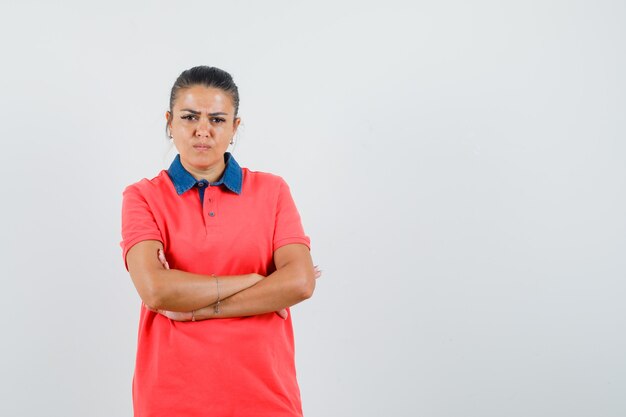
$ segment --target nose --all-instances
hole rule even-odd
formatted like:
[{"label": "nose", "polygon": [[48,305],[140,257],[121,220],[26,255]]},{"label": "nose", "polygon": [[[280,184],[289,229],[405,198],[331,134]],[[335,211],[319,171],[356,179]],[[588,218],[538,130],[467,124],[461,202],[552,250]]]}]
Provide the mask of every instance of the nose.
[{"label": "nose", "polygon": [[209,121],[205,119],[201,118],[199,121],[195,132],[197,137],[203,137],[208,138],[212,137],[212,127]]}]

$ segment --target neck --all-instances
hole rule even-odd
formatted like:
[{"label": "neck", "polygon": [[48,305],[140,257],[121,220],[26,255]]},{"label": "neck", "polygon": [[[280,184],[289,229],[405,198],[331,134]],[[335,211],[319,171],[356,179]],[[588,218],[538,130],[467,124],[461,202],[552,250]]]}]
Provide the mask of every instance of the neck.
[{"label": "neck", "polygon": [[203,168],[194,167],[187,164],[181,159],[181,163],[186,170],[197,180],[201,180],[204,179],[210,182],[215,182],[219,180],[222,176],[225,170],[226,165],[223,160],[218,164],[209,167]]}]

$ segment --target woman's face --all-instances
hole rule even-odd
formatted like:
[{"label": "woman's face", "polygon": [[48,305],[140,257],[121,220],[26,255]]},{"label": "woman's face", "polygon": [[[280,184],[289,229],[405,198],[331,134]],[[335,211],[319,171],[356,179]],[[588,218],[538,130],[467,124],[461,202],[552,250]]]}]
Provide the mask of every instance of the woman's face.
[{"label": "woman's face", "polygon": [[[232,100],[229,94],[220,89],[197,85],[188,88],[179,90],[172,109],[172,115],[167,111],[166,116],[170,122],[170,131],[175,145],[180,155],[183,166],[196,177],[211,173],[220,176],[224,167],[224,155],[235,133],[240,122],[240,118],[235,118]],[[213,181],[220,178],[212,178]]]}]

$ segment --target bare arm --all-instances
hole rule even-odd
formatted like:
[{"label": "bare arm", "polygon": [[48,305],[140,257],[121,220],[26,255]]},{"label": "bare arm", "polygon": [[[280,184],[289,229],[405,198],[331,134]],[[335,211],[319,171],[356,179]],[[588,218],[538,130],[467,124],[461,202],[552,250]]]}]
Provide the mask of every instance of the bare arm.
[{"label": "bare arm", "polygon": [[274,262],[276,266],[276,271],[256,284],[221,301],[219,312],[217,314],[213,305],[195,311],[195,320],[201,320],[205,319],[249,316],[277,311],[294,305],[312,296],[315,286],[315,280],[318,275],[313,266],[309,250],[304,244],[288,244],[275,251],[274,256]]},{"label": "bare arm", "polygon": [[[215,302],[218,298],[216,278],[207,275],[195,274],[173,269],[166,269],[158,258],[158,251],[163,248],[162,243],[155,240],[146,240],[138,243],[129,250],[126,258],[130,274],[134,284],[143,302],[152,309],[175,311],[192,311],[206,306]],[[260,275],[255,273],[224,277],[218,277],[220,298],[224,299],[233,295],[254,285],[264,278]]]}]

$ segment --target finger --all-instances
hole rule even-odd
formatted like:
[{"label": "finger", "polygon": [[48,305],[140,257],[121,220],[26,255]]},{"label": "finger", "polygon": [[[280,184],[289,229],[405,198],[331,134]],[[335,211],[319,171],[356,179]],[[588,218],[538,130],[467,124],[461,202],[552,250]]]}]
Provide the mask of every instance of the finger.
[{"label": "finger", "polygon": [[276,312],[279,316],[280,317],[285,320],[288,318],[288,311],[286,309],[282,309]]},{"label": "finger", "polygon": [[162,249],[159,249],[158,252],[158,258],[160,262],[161,262],[165,269],[170,269],[169,266]]},{"label": "finger", "polygon": [[316,279],[322,276],[322,271],[320,270],[318,265],[315,265],[314,268],[314,275]]},{"label": "finger", "polygon": [[153,308],[142,302],[143,306],[150,311],[154,312],[158,312],[157,310]]}]

